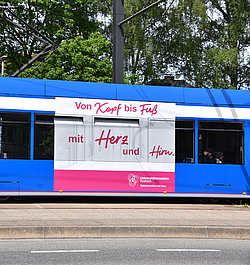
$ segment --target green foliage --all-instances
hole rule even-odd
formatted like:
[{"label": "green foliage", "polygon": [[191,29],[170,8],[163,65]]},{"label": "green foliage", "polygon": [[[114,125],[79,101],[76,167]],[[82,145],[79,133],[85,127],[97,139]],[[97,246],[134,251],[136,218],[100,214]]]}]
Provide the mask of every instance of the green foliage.
[{"label": "green foliage", "polygon": [[140,77],[139,74],[132,74],[128,75],[124,74],[124,83],[127,84],[131,84],[142,85],[144,84],[140,81]]},{"label": "green foliage", "polygon": [[[250,0],[173,0],[162,2],[124,24],[125,47],[124,54],[125,83],[160,84],[159,80],[163,80],[170,75],[181,74],[190,85],[197,87],[224,88],[239,89],[249,87],[250,83],[250,57],[249,53],[250,37]],[[111,40],[112,12],[112,6],[113,0],[69,0],[65,1],[45,0],[10,0],[16,13],[45,35],[60,45],[59,49],[44,63],[32,72],[31,76],[37,78],[44,78],[106,82],[111,82],[111,44],[104,39]],[[43,44],[32,37],[10,26],[8,22],[1,20],[0,27],[0,54],[7,54],[6,73],[10,75],[45,47]],[[155,2],[151,0],[125,0],[125,18],[132,15]],[[100,22],[100,15],[104,15],[107,20],[106,24]],[[105,35],[98,34],[90,35],[96,32],[100,32]]]},{"label": "green foliage", "polygon": [[52,55],[49,59],[39,66],[34,65],[31,69],[27,69],[21,76],[29,75],[29,77],[38,78],[78,81],[93,82],[111,82],[112,78],[112,64],[110,58],[111,43],[105,40],[104,35],[97,33],[92,33],[89,38],[84,40],[80,35],[68,41],[63,41],[58,49],[58,51]]},{"label": "green foliage", "polygon": [[[57,44],[75,37],[80,36],[87,39],[90,34],[97,31],[99,29],[100,23],[97,18],[96,1],[94,0],[69,0],[65,1],[43,0],[26,0],[22,1],[18,0],[11,0],[10,3],[12,7],[11,10],[17,15],[31,26],[38,30],[42,34]],[[26,63],[36,54],[42,51],[46,45],[33,36],[32,35],[30,29],[18,19],[5,10],[7,17],[15,23],[29,30],[28,35],[25,30],[19,29],[6,20],[0,18],[0,54],[7,54],[10,64],[6,68],[6,72],[9,76]],[[38,33],[35,34],[40,36]]]},{"label": "green foliage", "polygon": [[[178,5],[171,10],[169,23],[177,30],[171,37],[169,41],[175,44],[174,51],[176,55],[163,51],[163,53],[169,55],[170,62],[174,57],[178,62],[175,66],[179,72],[183,73],[188,81],[189,81],[195,86],[222,88],[241,88],[244,84],[245,88],[249,82],[249,72],[242,70],[247,67],[249,55],[245,52],[249,45],[248,41],[250,37],[248,27],[250,20],[249,14],[250,8],[250,3],[246,0],[195,0],[181,0]],[[177,23],[175,17],[180,18]]]},{"label": "green foliage", "polygon": [[[139,81],[145,84],[149,83],[150,80],[160,78],[162,71],[158,66],[158,59],[160,47],[159,38],[157,35],[157,33],[159,18],[163,15],[164,9],[157,6],[149,10],[134,18],[124,25],[125,33],[125,48],[124,55],[125,59],[124,63],[125,69],[127,75],[139,75]],[[128,17],[143,9],[145,7],[149,6],[153,2],[148,0],[139,0],[135,1],[131,0],[127,0],[125,3],[125,11],[126,17]]]},{"label": "green foliage", "polygon": [[[141,80],[145,85],[170,74],[182,74],[187,82],[191,83],[193,86],[217,88],[239,88],[249,86],[249,64],[250,58],[248,53],[250,34],[249,30],[250,18],[250,2],[247,0],[181,0],[177,1],[167,1],[147,11],[124,25],[125,29],[125,69],[128,74],[139,74]],[[142,0],[127,0],[125,3],[126,15],[129,16],[152,3],[152,1]]]}]

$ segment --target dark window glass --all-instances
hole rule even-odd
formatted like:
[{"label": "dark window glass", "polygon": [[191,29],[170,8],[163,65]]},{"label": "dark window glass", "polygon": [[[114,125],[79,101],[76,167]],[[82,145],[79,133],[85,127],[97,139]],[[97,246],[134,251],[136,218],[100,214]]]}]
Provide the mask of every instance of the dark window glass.
[{"label": "dark window glass", "polygon": [[112,123],[112,125],[123,126],[134,126],[138,127],[139,125],[139,120],[137,119],[127,119],[107,118],[94,118],[94,124],[97,125],[103,125],[110,126]]},{"label": "dark window glass", "polygon": [[175,125],[176,128],[181,128],[179,129],[188,128],[193,129],[194,127],[194,123],[193,121],[185,120],[176,120]]},{"label": "dark window glass", "polygon": [[[199,122],[199,163],[210,163],[233,164],[243,164],[243,123],[239,122],[205,122],[201,121],[203,122]],[[204,154],[208,151],[209,155]]]},{"label": "dark window glass", "polygon": [[0,158],[15,159],[29,159],[30,145],[30,114],[28,113],[0,112],[0,141],[1,143]]},{"label": "dark window glass", "polygon": [[37,114],[35,117],[35,154],[34,152],[35,159],[46,160],[53,160],[54,156],[54,116],[52,115],[43,115]]},{"label": "dark window glass", "polygon": [[176,152],[175,162],[178,163],[193,163],[194,161],[194,122],[189,120],[176,120],[176,137],[175,135],[176,140],[176,144],[175,148]]},{"label": "dark window glass", "polygon": [[225,130],[236,130],[241,131],[243,130],[243,126],[242,123],[238,122],[218,122],[215,121],[211,122],[199,122],[199,129],[206,129]]}]

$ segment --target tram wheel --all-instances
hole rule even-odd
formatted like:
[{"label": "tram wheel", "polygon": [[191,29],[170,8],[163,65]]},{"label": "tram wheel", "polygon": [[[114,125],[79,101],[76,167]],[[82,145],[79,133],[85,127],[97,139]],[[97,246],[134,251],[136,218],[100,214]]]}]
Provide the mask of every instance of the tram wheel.
[{"label": "tram wheel", "polygon": [[7,200],[11,197],[7,196],[0,196],[0,202],[8,201]]}]

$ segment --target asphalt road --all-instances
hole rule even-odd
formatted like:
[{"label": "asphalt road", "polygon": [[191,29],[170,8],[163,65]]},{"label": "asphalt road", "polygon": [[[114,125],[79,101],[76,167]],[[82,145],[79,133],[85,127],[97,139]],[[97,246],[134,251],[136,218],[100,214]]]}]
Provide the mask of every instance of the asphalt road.
[{"label": "asphalt road", "polygon": [[250,244],[250,240],[213,240],[207,239],[203,240],[197,239],[152,239],[145,238],[143,239],[86,239],[70,240],[66,239],[62,240],[9,240],[0,241],[0,253],[1,259],[0,264],[12,265],[13,264],[25,265],[32,264],[75,264],[86,264],[90,265],[95,264],[108,265],[113,264],[118,265],[129,264],[145,265],[150,264],[164,264],[201,265],[212,264],[239,265],[250,265],[250,253],[249,255]]}]

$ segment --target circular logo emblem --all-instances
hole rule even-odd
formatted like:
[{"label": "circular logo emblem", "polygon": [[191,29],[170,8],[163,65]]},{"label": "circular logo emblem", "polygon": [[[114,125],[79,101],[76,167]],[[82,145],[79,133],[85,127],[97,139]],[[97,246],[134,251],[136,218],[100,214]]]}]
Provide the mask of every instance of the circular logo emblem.
[{"label": "circular logo emblem", "polygon": [[134,187],[139,181],[139,176],[133,174],[129,174],[128,176],[129,186]]}]

